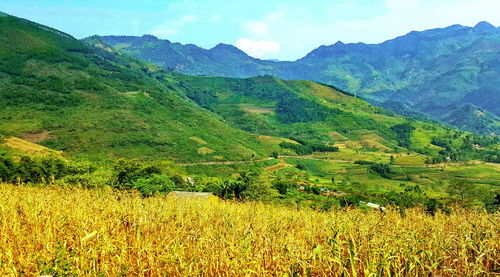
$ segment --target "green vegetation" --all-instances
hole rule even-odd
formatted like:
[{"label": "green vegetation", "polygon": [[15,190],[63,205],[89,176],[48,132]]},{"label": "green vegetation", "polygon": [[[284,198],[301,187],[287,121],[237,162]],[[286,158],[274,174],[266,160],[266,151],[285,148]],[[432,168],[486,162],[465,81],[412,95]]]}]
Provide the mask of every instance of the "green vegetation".
[{"label": "green vegetation", "polygon": [[470,201],[461,201],[463,205],[494,207],[499,183],[497,165],[485,163],[498,161],[499,141],[497,137],[485,137],[456,130],[428,120],[424,121],[402,117],[368,103],[332,86],[306,81],[285,81],[269,76],[242,79],[180,75],[125,56],[105,45],[99,38],[88,39],[85,44],[63,33],[14,17],[0,17],[0,140],[0,179],[5,182],[33,185],[43,184],[74,185],[85,187],[108,186],[125,190],[136,190],[145,197],[177,190],[205,192],[212,192],[225,199],[256,200],[327,210],[344,205],[359,205],[359,201],[373,201],[407,207],[420,203],[430,209],[456,203],[456,194],[449,189],[455,180],[471,180],[481,193],[472,194]]},{"label": "green vegetation", "polygon": [[[0,17],[0,126],[0,132],[4,135],[25,138],[47,133],[43,140],[34,139],[44,146],[63,151],[75,156],[93,159],[97,157],[121,157],[147,159],[172,159],[180,161],[212,160],[216,156],[222,156],[226,159],[247,159],[253,156],[267,156],[266,146],[250,134],[230,127],[217,116],[186,100],[180,92],[174,88],[176,80],[165,71],[155,66],[122,56],[104,47],[95,47],[86,45],[68,35],[41,25],[10,16]],[[198,154],[199,143],[188,138],[196,136],[207,142],[206,146],[214,151],[210,155]]]},{"label": "green vegetation", "polygon": [[339,151],[339,148],[334,146],[323,145],[319,144],[307,144],[309,143],[299,144],[282,141],[279,145],[281,145],[279,146],[285,149],[289,149],[293,150],[296,154],[301,155],[307,155],[312,154],[315,152],[335,152]]},{"label": "green vegetation", "polygon": [[399,146],[407,148],[410,147],[411,143],[410,140],[412,131],[416,129],[409,123],[395,125],[391,128],[396,134],[397,139],[398,143]]},{"label": "green vegetation", "polygon": [[[330,85],[333,90],[352,92],[369,100],[373,103],[408,117],[428,120],[427,118],[442,121],[465,130],[487,135],[500,133],[500,103],[498,99],[500,67],[497,62],[500,29],[485,23],[490,27],[484,28],[455,25],[445,28],[410,33],[379,44],[345,44],[339,41],[333,45],[319,47],[295,62],[278,62],[254,59],[233,46],[223,45],[207,50],[191,45],[176,44],[150,36],[136,37],[114,36],[102,37],[102,40],[124,54],[152,62],[164,68],[173,68],[182,74],[237,77],[251,77],[269,74],[285,79],[312,80]],[[283,119],[292,122],[299,122],[321,120],[328,117],[328,112],[310,101],[296,106],[297,102],[285,98],[278,106],[280,112],[286,112],[289,117]],[[197,96],[207,98],[195,100],[200,103],[204,101],[213,101],[209,95]]]}]

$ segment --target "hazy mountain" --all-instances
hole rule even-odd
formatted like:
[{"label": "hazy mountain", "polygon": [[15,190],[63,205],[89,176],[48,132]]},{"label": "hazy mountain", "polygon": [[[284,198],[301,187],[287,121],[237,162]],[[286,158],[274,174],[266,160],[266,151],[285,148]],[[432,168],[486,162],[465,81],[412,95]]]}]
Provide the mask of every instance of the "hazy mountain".
[{"label": "hazy mountain", "polygon": [[[177,43],[173,43],[167,40],[162,40],[150,35],[145,35],[141,37],[127,36],[105,36],[101,37],[102,41],[111,46],[120,52],[150,62],[167,69],[171,69],[177,72],[193,75],[206,75],[236,77],[247,77],[259,75],[275,62],[254,59],[245,53],[232,45],[222,44],[218,44],[214,48],[207,50],[191,44],[184,45]],[[92,37],[89,39],[94,39],[97,37]]]},{"label": "hazy mountain", "polygon": [[[252,58],[232,46],[220,45],[208,50],[191,45],[181,45],[149,36],[137,37],[102,37],[104,42],[126,54],[187,74],[236,77],[245,77],[270,74],[285,79],[301,79],[317,81],[334,85],[345,90],[358,93],[374,103],[381,103],[389,100],[403,103],[409,108],[426,114],[432,118],[454,124],[441,114],[450,114],[450,109],[461,109],[463,105],[473,104],[494,115],[499,116],[500,101],[498,96],[500,91],[500,29],[486,22],[482,22],[473,27],[454,25],[450,27],[411,33],[379,44],[366,44],[362,43],[346,44],[339,42],[332,45],[319,47],[295,62],[266,61]],[[461,125],[462,128],[488,134],[493,129],[499,132],[494,125],[479,125],[487,122],[474,122],[475,126]]]}]

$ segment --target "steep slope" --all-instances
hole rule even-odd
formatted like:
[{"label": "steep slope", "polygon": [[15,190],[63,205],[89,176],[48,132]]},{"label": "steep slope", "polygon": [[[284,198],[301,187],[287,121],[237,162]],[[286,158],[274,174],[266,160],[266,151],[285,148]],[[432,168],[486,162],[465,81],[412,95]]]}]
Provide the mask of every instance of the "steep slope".
[{"label": "steep slope", "polygon": [[170,84],[176,83],[160,68],[118,55],[103,45],[99,48],[89,47],[69,35],[36,23],[5,15],[0,18],[0,135],[21,137],[74,155],[123,157],[166,159],[185,161],[224,159],[243,159],[267,154],[266,147],[252,135],[232,128],[220,120],[218,116],[203,109],[188,100]]},{"label": "steep slope", "polygon": [[[454,110],[444,118],[444,121],[449,122],[451,124],[473,132],[484,132],[497,133],[500,126],[500,119],[494,115],[487,112],[478,107],[471,104],[469,104]],[[478,130],[479,126],[491,126],[490,129],[486,129]]]},{"label": "steep slope", "polygon": [[[382,109],[329,86],[307,81],[285,81],[269,76],[240,79],[217,77],[200,77],[179,75],[178,88],[185,92],[188,97],[202,106],[220,115],[234,127],[260,135],[264,141],[268,136],[289,138],[301,144],[308,144],[332,146],[363,152],[374,152],[397,153],[406,149],[434,157],[438,160],[450,157],[454,160],[458,160],[476,155],[473,143],[491,147],[494,152],[495,139],[482,141],[477,137],[444,126],[434,121],[420,121],[403,117]],[[445,141],[446,143],[434,143]]]},{"label": "steep slope", "polygon": [[[500,56],[500,29],[486,22],[482,22],[473,27],[455,25],[445,28],[411,33],[380,44],[345,44],[341,42],[328,46],[321,46],[303,58],[294,62],[275,62],[253,59],[231,46],[216,47],[210,50],[201,49],[192,45],[183,46],[147,36],[141,38],[135,37],[102,37],[105,42],[129,55],[153,62],[165,68],[170,68],[178,72],[199,75],[238,77],[246,77],[269,74],[284,79],[300,79],[318,81],[334,85],[346,90],[360,93],[375,104],[383,103],[388,100],[400,102],[414,110],[425,113],[431,117],[451,124],[455,121],[447,121],[447,116],[441,116],[440,111],[444,108],[456,107],[460,109],[464,104],[473,104],[499,117],[500,99],[494,96],[499,94]],[[482,133],[499,132],[496,123],[482,123],[487,125],[459,126],[467,129]],[[231,49],[214,58],[219,48]]]}]

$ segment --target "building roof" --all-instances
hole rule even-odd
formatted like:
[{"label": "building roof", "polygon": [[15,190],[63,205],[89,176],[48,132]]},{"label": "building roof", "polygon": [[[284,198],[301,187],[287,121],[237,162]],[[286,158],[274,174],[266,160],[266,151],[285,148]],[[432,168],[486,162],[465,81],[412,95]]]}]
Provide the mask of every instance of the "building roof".
[{"label": "building roof", "polygon": [[169,197],[173,197],[187,199],[207,200],[211,198],[216,197],[213,193],[209,192],[197,192],[179,191],[170,191],[167,196]]}]

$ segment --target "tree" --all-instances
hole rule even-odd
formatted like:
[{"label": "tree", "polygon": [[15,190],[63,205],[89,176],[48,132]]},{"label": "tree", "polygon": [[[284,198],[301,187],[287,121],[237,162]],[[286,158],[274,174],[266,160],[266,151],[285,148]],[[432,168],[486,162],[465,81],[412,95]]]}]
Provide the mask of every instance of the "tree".
[{"label": "tree", "polygon": [[248,197],[254,199],[270,199],[278,195],[277,190],[273,188],[271,183],[269,181],[269,177],[265,176],[255,169],[250,169],[240,173],[240,177],[235,184],[236,185],[233,189],[235,198],[240,199],[244,197]]},{"label": "tree", "polygon": [[170,180],[167,176],[163,175],[154,174],[154,175],[146,177],[141,178],[133,181],[133,188],[137,189],[142,195],[146,196],[150,196],[156,193],[167,193],[171,191],[176,189],[175,183]]},{"label": "tree", "polygon": [[7,155],[0,155],[0,181],[10,181],[13,179],[14,169],[14,163],[11,158],[6,156]]},{"label": "tree", "polygon": [[295,189],[297,188],[297,184],[295,182],[280,180],[276,180],[278,181],[273,182],[272,187],[277,190],[280,194],[284,195],[288,193],[290,190]]},{"label": "tree", "polygon": [[410,147],[411,143],[410,139],[412,131],[415,130],[415,126],[414,128],[410,123],[403,123],[405,124],[400,124],[396,125],[391,128],[396,134],[397,141],[399,146],[407,148]]},{"label": "tree", "polygon": [[449,185],[447,186],[446,191],[450,196],[458,200],[462,205],[466,203],[471,202],[474,200],[479,198],[480,191],[470,180],[464,179],[457,179],[452,181],[451,181]]},{"label": "tree", "polygon": [[377,163],[376,164],[372,164],[369,168],[369,170],[385,178],[391,178],[392,174],[394,173],[390,165],[389,164]]},{"label": "tree", "polygon": [[119,159],[115,164],[114,167],[115,180],[115,184],[119,186],[127,185],[131,185],[135,181],[142,178],[154,175],[159,175],[163,173],[160,167],[154,166],[148,166],[144,167],[136,161],[132,160]]}]

